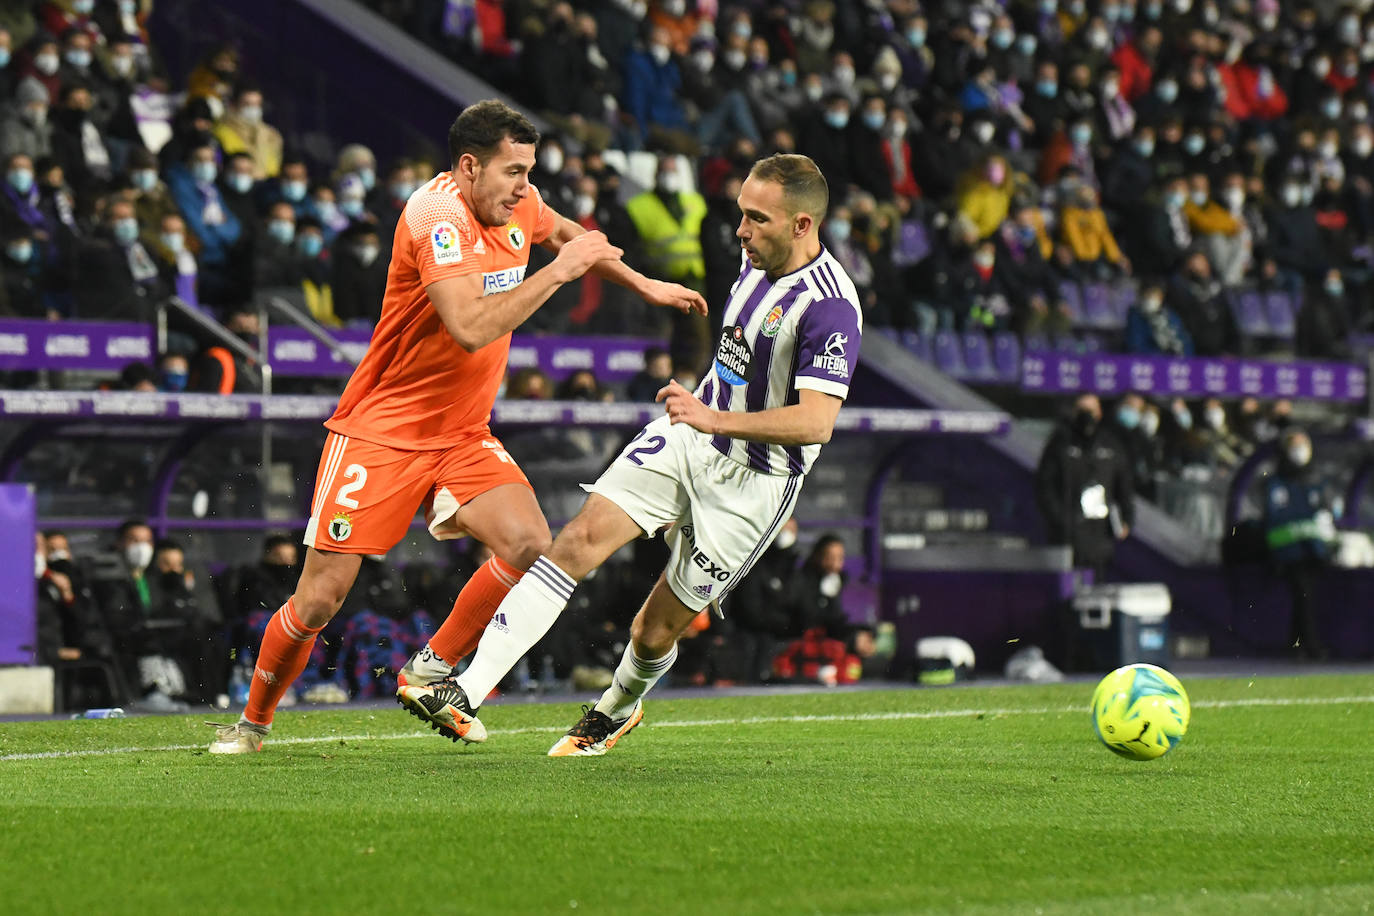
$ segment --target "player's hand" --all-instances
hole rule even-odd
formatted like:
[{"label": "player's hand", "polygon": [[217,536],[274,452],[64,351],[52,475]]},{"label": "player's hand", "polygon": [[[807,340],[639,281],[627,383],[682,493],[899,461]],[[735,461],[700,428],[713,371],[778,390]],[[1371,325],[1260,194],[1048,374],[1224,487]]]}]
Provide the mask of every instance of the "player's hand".
[{"label": "player's hand", "polygon": [[714,417],[716,412],[703,403],[674,379],[658,391],[655,401],[663,403],[671,424],[684,423],[704,433],[714,434]]},{"label": "player's hand", "polygon": [[708,306],[703,296],[694,290],[679,284],[656,280],[649,280],[643,292],[643,298],[651,305],[676,309],[684,313],[693,313],[703,316],[708,315]]},{"label": "player's hand", "polygon": [[579,235],[563,243],[552,266],[557,270],[560,281],[566,283],[580,278],[597,263],[604,260],[617,261],[623,256],[623,250],[611,244],[604,233],[600,231],[591,231]]}]

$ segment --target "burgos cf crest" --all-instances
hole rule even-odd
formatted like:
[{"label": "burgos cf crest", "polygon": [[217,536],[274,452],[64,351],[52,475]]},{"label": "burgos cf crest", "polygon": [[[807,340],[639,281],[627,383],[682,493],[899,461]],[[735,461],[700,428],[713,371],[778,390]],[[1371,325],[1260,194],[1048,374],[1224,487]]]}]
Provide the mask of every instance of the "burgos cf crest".
[{"label": "burgos cf crest", "polygon": [[328,526],[328,532],[332,540],[339,543],[346,541],[350,537],[352,530],[351,519],[347,513],[339,512],[333,517]]},{"label": "burgos cf crest", "polygon": [[521,250],[525,244],[525,237],[521,228],[516,224],[513,223],[508,225],[507,230],[509,242],[513,248],[517,251]]}]

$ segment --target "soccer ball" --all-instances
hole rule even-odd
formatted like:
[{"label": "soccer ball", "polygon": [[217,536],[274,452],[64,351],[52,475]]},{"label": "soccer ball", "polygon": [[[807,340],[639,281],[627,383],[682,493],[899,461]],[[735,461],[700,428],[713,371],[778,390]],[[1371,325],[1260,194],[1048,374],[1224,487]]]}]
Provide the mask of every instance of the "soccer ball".
[{"label": "soccer ball", "polygon": [[1091,708],[1094,729],[1101,742],[1114,753],[1136,760],[1156,759],[1169,752],[1185,736],[1190,720],[1190,702],[1182,684],[1167,670],[1150,664],[1134,664],[1119,668],[1107,675],[1099,684],[1093,694]]}]

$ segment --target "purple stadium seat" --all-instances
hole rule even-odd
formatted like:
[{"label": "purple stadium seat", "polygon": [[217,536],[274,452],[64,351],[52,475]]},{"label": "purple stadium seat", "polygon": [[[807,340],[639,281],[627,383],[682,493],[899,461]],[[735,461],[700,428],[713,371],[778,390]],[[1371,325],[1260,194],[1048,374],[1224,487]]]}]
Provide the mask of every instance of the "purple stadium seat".
[{"label": "purple stadium seat", "polygon": [[963,352],[965,366],[969,379],[980,381],[990,381],[995,379],[997,374],[993,362],[992,352],[988,337],[983,331],[971,330],[963,334]]},{"label": "purple stadium seat", "polygon": [[1042,333],[1035,332],[1026,334],[1023,348],[1025,352],[1046,352],[1051,350],[1050,342],[1048,337]]},{"label": "purple stadium seat", "polygon": [[902,342],[905,349],[915,357],[929,363],[933,363],[932,340],[929,335],[923,335],[915,331],[907,330],[902,333]]},{"label": "purple stadium seat", "polygon": [[897,240],[893,247],[891,256],[895,267],[904,268],[917,264],[924,260],[931,252],[931,245],[927,228],[921,220],[907,220],[901,223]]},{"label": "purple stadium seat", "polygon": [[1296,308],[1292,297],[1287,291],[1271,291],[1264,295],[1264,310],[1271,333],[1278,338],[1289,340],[1295,336],[1295,322]]},{"label": "purple stadium seat", "polygon": [[1055,352],[1064,353],[1075,353],[1080,352],[1082,348],[1080,340],[1072,334],[1054,335],[1051,346]]},{"label": "purple stadium seat", "polygon": [[1130,308],[1136,301],[1139,291],[1138,283],[1132,279],[1119,281],[1113,286],[1112,305],[1114,316],[1113,329],[1121,329],[1125,327],[1127,316]]},{"label": "purple stadium seat", "polygon": [[883,326],[872,328],[880,335],[896,343],[901,343],[901,332],[894,328]]},{"label": "purple stadium seat", "polygon": [[1231,295],[1231,304],[1238,328],[1242,335],[1248,337],[1269,337],[1271,332],[1260,293],[1254,290],[1242,290]]},{"label": "purple stadium seat", "polygon": [[1105,352],[1107,349],[1106,343],[1101,335],[1090,333],[1084,333],[1079,340],[1079,350],[1084,353],[1094,353]]},{"label": "purple stadium seat", "polygon": [[1007,331],[1000,331],[993,336],[993,361],[998,379],[1003,382],[1014,383],[1020,378],[1021,368],[1021,347],[1020,342],[1015,334]]},{"label": "purple stadium seat", "polygon": [[1084,306],[1082,292],[1078,284],[1072,281],[1062,281],[1058,288],[1059,297],[1067,307],[1070,318],[1074,326],[1082,324],[1084,320]]},{"label": "purple stadium seat", "polygon": [[1110,329],[1118,326],[1112,299],[1114,293],[1111,287],[1103,283],[1084,284],[1082,292],[1082,325],[1093,329]]},{"label": "purple stadium seat", "polygon": [[939,331],[934,335],[933,348],[934,363],[942,371],[955,378],[962,379],[966,377],[967,373],[964,363],[963,350],[961,343],[957,334],[952,331]]}]

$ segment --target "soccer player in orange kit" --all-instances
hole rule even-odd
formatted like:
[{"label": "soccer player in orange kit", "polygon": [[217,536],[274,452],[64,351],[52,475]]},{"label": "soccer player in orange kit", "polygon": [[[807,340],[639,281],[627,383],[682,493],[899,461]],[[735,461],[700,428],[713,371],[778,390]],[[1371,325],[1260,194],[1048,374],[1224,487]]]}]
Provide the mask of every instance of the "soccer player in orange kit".
[{"label": "soccer player in orange kit", "polygon": [[[490,412],[506,368],[510,335],[559,288],[590,270],[633,291],[651,304],[706,314],[704,298],[686,287],[647,278],[620,262],[621,253],[601,232],[589,232],[550,209],[528,180],[540,135],[527,118],[498,100],[485,100],[463,110],[448,132],[453,170],[438,175],[409,197],[395,236],[382,313],[368,349],[329,420],[306,535],[307,557],[294,594],[269,622],[258,654],[248,702],[237,724],[219,725],[210,752],[225,754],[259,751],[280,698],[306,665],[316,635],[339,610],[359,570],[362,554],[383,554],[404,536],[418,506],[424,505],[428,530],[439,540],[471,535],[491,547],[495,556],[468,581],[443,625],[400,673],[398,700],[453,740],[485,737],[467,734],[466,718],[425,694],[433,707],[405,700],[404,688],[441,682],[476,644],[502,598],[551,542],[549,528],[527,479],[488,428]],[[557,255],[552,263],[526,278],[530,244],[540,244]]]}]

